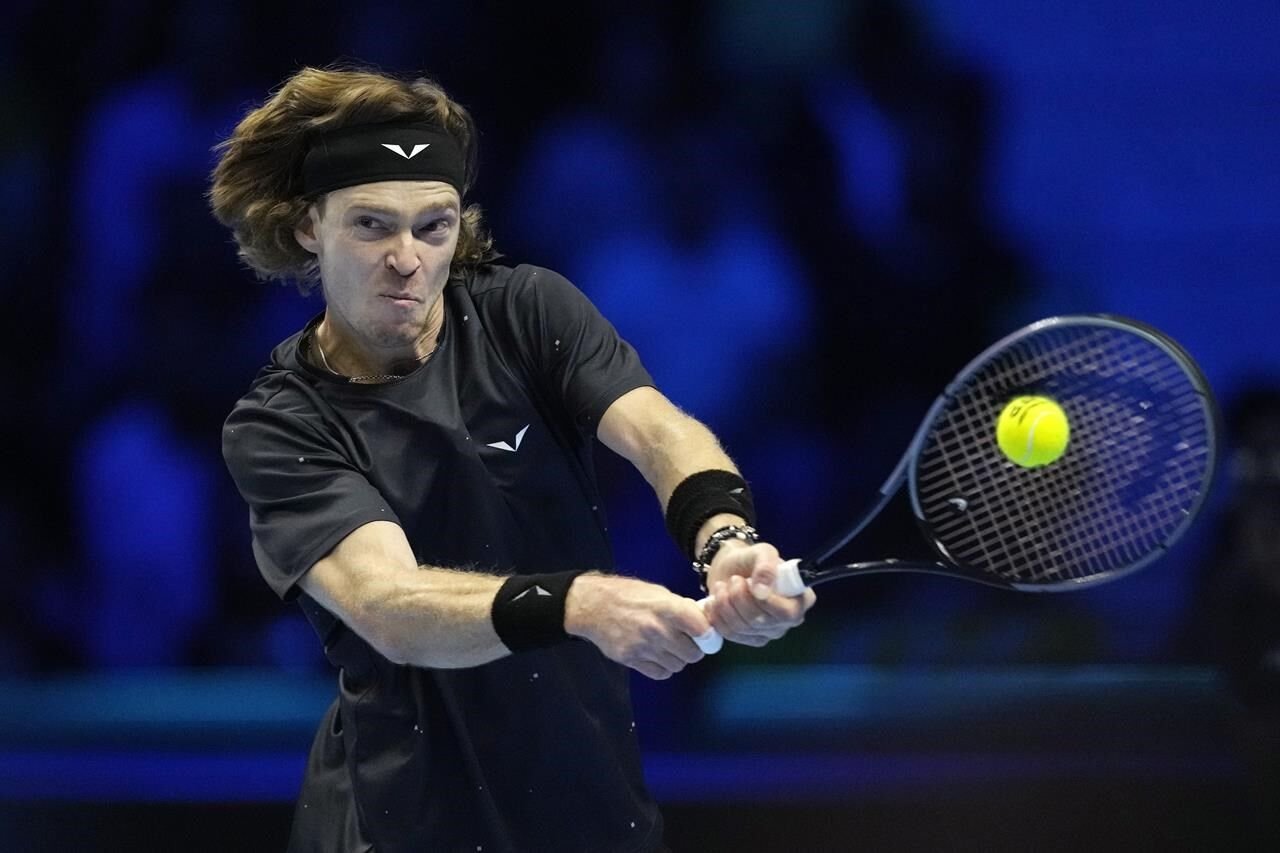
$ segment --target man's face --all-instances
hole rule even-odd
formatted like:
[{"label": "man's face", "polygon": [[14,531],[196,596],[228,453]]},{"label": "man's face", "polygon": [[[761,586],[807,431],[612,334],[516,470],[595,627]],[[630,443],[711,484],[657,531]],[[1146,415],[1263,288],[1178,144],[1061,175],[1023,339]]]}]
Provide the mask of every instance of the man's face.
[{"label": "man's face", "polygon": [[328,193],[322,212],[313,204],[308,218],[295,232],[299,244],[317,257],[328,318],[341,334],[354,336],[360,345],[381,356],[396,357],[422,337],[429,313],[446,285],[459,234],[460,198],[454,187],[438,181],[389,181],[353,186]]}]

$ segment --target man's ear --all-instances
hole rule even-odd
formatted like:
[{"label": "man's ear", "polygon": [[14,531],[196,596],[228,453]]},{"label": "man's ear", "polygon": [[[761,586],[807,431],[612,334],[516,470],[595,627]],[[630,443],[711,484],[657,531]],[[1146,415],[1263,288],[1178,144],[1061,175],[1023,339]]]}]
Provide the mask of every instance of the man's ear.
[{"label": "man's ear", "polygon": [[320,215],[316,205],[312,204],[304,216],[295,227],[294,232],[295,238],[301,247],[308,252],[315,255],[319,255],[320,242],[316,234],[316,225]]}]

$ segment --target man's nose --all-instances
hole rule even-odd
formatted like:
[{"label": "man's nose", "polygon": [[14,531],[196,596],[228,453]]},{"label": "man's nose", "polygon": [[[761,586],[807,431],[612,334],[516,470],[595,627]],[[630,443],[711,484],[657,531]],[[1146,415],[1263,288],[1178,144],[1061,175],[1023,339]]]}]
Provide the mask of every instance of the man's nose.
[{"label": "man's nose", "polygon": [[420,266],[420,260],[415,252],[412,235],[405,234],[400,238],[388,253],[386,260],[387,267],[393,270],[403,277],[407,277],[415,273]]}]

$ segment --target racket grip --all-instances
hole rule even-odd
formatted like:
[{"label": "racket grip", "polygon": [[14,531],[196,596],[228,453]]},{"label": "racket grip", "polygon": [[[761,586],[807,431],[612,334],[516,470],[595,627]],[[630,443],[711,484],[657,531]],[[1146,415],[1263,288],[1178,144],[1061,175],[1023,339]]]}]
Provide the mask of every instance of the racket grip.
[{"label": "racket grip", "polygon": [[723,647],[723,638],[715,628],[711,628],[706,632],[698,636],[692,638],[702,651],[706,655],[716,654]]},{"label": "racket grip", "polygon": [[[798,569],[800,559],[790,559],[779,565],[773,588],[778,594],[789,597],[801,596],[806,588]],[[692,638],[705,655],[716,654],[723,647],[723,638],[716,629],[710,628],[707,632]],[[711,601],[711,596],[698,601],[699,606],[705,610]]]},{"label": "racket grip", "polygon": [[800,559],[791,559],[785,561],[778,566],[777,575],[773,588],[778,594],[788,597],[796,597],[802,595],[807,588],[798,570]]},{"label": "racket grip", "polygon": [[[709,628],[707,632],[692,638],[705,655],[711,655],[717,653],[723,647],[723,638],[715,628]],[[705,611],[712,598],[708,597],[698,601],[699,606]]]}]

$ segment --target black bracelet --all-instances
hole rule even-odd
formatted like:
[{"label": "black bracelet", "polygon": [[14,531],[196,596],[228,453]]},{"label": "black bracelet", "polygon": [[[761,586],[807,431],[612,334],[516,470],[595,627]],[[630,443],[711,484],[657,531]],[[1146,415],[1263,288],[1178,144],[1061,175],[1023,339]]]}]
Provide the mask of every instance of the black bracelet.
[{"label": "black bracelet", "polygon": [[665,518],[668,531],[677,545],[689,560],[695,560],[696,537],[703,524],[715,515],[723,513],[737,515],[749,525],[755,524],[755,511],[752,496],[747,483],[739,475],[723,470],[706,470],[690,475],[677,485],[667,503]]},{"label": "black bracelet", "polygon": [[503,583],[494,599],[491,609],[491,620],[500,640],[513,652],[546,647],[569,638],[564,628],[565,602],[569,588],[575,578],[584,572],[576,571],[511,576]]},{"label": "black bracelet", "polygon": [[714,558],[724,543],[731,539],[738,539],[752,545],[757,544],[761,539],[755,528],[749,525],[728,525],[713,532],[708,538],[696,559],[692,563],[693,569],[703,576],[705,585],[705,576]]}]

